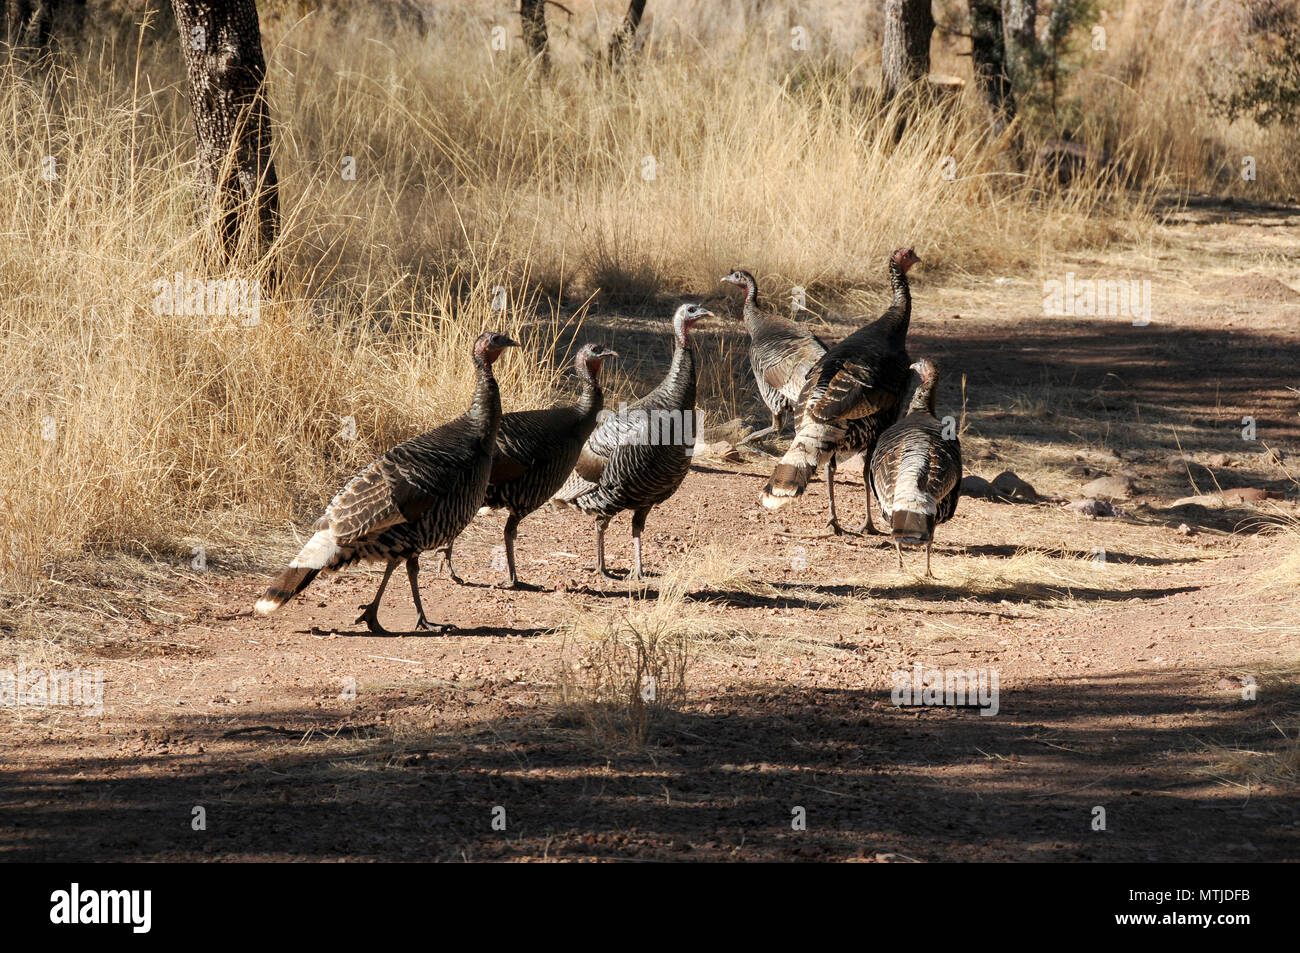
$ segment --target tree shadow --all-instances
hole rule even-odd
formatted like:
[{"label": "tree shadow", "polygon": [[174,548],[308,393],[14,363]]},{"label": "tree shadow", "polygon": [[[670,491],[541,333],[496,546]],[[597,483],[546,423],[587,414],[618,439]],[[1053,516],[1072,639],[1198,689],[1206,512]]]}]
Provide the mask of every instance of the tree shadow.
[{"label": "tree shadow", "polygon": [[1044,604],[1067,599],[1080,602],[1124,602],[1132,600],[1155,600],[1182,593],[1197,591],[1202,587],[1196,585],[1123,589],[1073,586],[1067,583],[1051,584],[1026,582],[1011,586],[1000,586],[987,589],[971,590],[963,586],[948,586],[940,579],[928,581],[872,587],[871,594],[876,598],[897,598],[902,597],[924,601],[972,601],[977,603]]},{"label": "tree shadow", "polygon": [[[874,689],[759,687],[704,692],[689,708],[656,722],[648,748],[599,745],[574,719],[539,712],[497,713],[459,729],[390,725],[394,698],[378,696],[344,723],[319,711],[178,718],[168,729],[160,750],[99,759],[73,756],[42,768],[12,762],[0,769],[4,848],[7,860],[302,859],[444,860],[536,857],[670,859],[852,859],[890,851],[921,860],[1285,860],[1300,849],[1300,788],[1272,784],[1246,791],[1217,785],[1203,770],[1216,756],[1205,747],[1249,737],[1254,750],[1279,750],[1260,728],[1282,715],[1277,704],[1247,703],[1234,694],[1205,697],[1191,675],[1131,671],[1107,677],[1026,680],[999,686],[997,715],[950,707],[896,708],[887,685]],[[442,709],[450,692],[431,689],[402,700]],[[206,810],[207,830],[191,829],[194,807]],[[1105,830],[1094,829],[1099,807],[1105,812]]]}]

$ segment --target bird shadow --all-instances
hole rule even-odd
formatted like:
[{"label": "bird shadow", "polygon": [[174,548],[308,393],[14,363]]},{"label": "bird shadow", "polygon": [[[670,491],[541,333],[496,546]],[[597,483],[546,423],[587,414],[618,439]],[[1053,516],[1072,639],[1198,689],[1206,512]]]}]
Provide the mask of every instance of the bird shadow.
[{"label": "bird shadow", "polygon": [[733,608],[762,608],[788,610],[796,609],[819,610],[831,607],[827,600],[797,596],[772,596],[738,590],[704,589],[685,595],[687,601]]},{"label": "bird shadow", "polygon": [[625,583],[623,588],[613,589],[599,589],[589,585],[566,589],[567,594],[580,595],[604,599],[622,598],[629,597],[650,600],[658,599],[661,593],[658,589],[648,585],[641,586]]},{"label": "bird shadow", "polygon": [[[1095,550],[1084,551],[1059,548],[1001,544],[985,544],[955,548],[952,552],[958,552],[973,556],[987,556],[1001,558],[1011,558],[1022,553],[1034,553],[1058,558],[1065,557],[1083,559],[1094,559],[1098,556]],[[1112,563],[1146,566],[1157,566],[1196,563],[1202,560],[1195,556],[1162,558],[1104,550],[1105,560]]]},{"label": "bird shadow", "polygon": [[442,631],[413,630],[409,631],[389,631],[382,633],[374,633],[364,629],[358,630],[331,630],[331,634],[347,638],[404,639],[421,639],[451,637],[515,637],[534,638],[545,634],[551,630],[544,627],[526,627],[516,628],[501,626],[455,626]]}]

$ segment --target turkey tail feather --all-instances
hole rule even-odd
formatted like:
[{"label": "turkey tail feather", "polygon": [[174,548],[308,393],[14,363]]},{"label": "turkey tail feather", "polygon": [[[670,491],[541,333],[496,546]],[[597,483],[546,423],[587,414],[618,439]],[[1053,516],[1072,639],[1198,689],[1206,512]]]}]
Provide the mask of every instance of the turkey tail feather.
[{"label": "turkey tail feather", "polygon": [[785,454],[775,468],[771,477],[762,494],[762,503],[766,508],[776,510],[785,506],[804,492],[813,472],[828,460],[835,447],[835,438],[824,425],[818,424],[801,428]]},{"label": "turkey tail feather", "polygon": [[910,510],[897,509],[892,513],[891,524],[892,536],[900,542],[918,544],[929,542],[933,537],[934,515]]},{"label": "turkey tail feather", "polygon": [[271,583],[266,592],[253,608],[258,615],[266,615],[278,608],[309,585],[321,570],[313,568],[291,566],[285,570]]},{"label": "turkey tail feather", "polygon": [[262,598],[255,604],[254,611],[260,615],[266,615],[278,608],[299,592],[306,588],[321,571],[336,566],[341,549],[328,528],[315,533],[289,565],[270,585]]},{"label": "turkey tail feather", "polygon": [[900,463],[892,504],[891,527],[893,537],[901,542],[917,545],[927,543],[932,539],[935,522],[936,504],[934,498],[920,487],[924,477],[924,467],[928,459],[928,450],[924,446],[907,448]]},{"label": "turkey tail feather", "polygon": [[776,466],[770,479],[764,489],[762,499],[763,505],[770,509],[779,509],[804,493],[811,474],[811,469],[807,465],[781,462]]}]

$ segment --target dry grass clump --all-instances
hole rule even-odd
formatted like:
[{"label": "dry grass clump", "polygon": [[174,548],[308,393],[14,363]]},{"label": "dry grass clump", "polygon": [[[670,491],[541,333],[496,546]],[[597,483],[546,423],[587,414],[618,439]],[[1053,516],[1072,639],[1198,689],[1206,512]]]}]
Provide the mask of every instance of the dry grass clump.
[{"label": "dry grass clump", "polygon": [[634,748],[647,744],[655,728],[685,699],[686,678],[691,652],[691,640],[662,613],[653,610],[610,619],[600,631],[578,634],[585,626],[575,626],[575,638],[566,644],[557,676],[555,705],[562,718],[580,723],[599,745]]},{"label": "dry grass clump", "polygon": [[732,593],[771,590],[770,586],[754,579],[745,560],[715,541],[692,549],[655,583],[655,599],[642,598],[649,585],[630,591],[626,608],[614,611],[579,610],[567,628],[556,686],[556,708],[565,718],[582,724],[598,742],[637,747],[645,744],[658,724],[684,701],[687,673],[700,645],[734,635],[693,605],[707,604],[710,590]]}]

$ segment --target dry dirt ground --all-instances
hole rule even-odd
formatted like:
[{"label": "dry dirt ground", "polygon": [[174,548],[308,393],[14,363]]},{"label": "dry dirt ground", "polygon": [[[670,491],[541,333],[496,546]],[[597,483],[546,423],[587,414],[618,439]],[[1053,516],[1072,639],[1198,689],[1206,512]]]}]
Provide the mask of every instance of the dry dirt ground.
[{"label": "dry dirt ground", "polygon": [[[541,511],[522,525],[519,572],[544,592],[502,592],[489,588],[501,520],[480,517],[458,545],[456,566],[472,585],[458,588],[426,558],[422,592],[432,617],[460,627],[449,634],[376,637],[351,622],[379,576],[356,570],[322,582],[268,620],[246,611],[295,544],[287,528],[275,527],[251,568],[215,551],[202,573],[182,564],[139,573],[104,564],[103,588],[141,587],[122,613],[96,615],[89,638],[9,638],[0,643],[0,668],[22,664],[103,669],[103,717],[31,708],[0,709],[0,856],[12,860],[201,859],[1286,860],[1300,856],[1300,688],[1294,474],[1300,471],[1295,369],[1300,358],[1299,209],[1192,208],[1176,214],[1151,248],[1103,259],[1062,256],[1029,278],[934,281],[918,268],[911,351],[936,357],[946,372],[940,411],[963,417],[966,471],[989,478],[1008,468],[1031,482],[1044,499],[1033,504],[966,499],[938,535],[932,580],[921,577],[922,556],[909,552],[904,572],[879,538],[823,537],[825,485],[776,516],[757,504],[769,462],[702,457],[679,494],[650,517],[645,590],[595,578],[590,525],[575,514]],[[557,672],[577,685],[589,672],[574,668],[611,625],[684,636],[690,649],[683,700],[655,720],[645,746],[600,734],[556,696]],[[1041,280],[1065,275],[1151,279],[1153,323],[1135,328],[1128,317],[1043,317]],[[927,668],[993,670],[999,677],[999,713],[891,704],[892,672]],[[1120,518],[1088,519],[1061,506],[1098,474],[1128,475],[1137,485]],[[605,329],[609,342],[647,334],[647,369],[662,348],[661,317]],[[415,618],[404,580],[394,579],[383,607],[386,625],[400,632]],[[836,494],[852,525],[862,518],[862,474],[843,469]],[[1241,486],[1269,489],[1277,498],[1244,505],[1214,495]],[[629,560],[626,516],[614,524],[613,565]],[[705,352],[744,360],[720,330]],[[1243,440],[1243,416],[1255,418],[1255,440]],[[839,336],[854,326],[848,317],[825,330]]]}]

